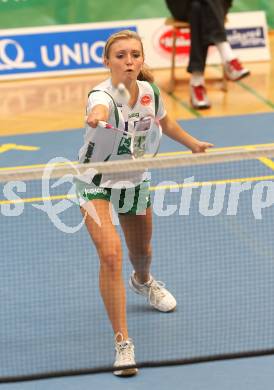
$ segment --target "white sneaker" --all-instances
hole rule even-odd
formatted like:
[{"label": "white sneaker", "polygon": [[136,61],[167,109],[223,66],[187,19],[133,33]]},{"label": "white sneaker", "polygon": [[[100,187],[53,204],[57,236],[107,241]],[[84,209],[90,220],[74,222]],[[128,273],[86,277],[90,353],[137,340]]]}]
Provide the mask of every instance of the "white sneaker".
[{"label": "white sneaker", "polygon": [[155,280],[152,276],[148,282],[144,284],[139,284],[136,280],[134,276],[134,271],[129,279],[129,284],[132,290],[136,293],[147,297],[149,304],[156,309],[162,312],[167,312],[174,311],[176,307],[176,301],[172,294],[164,287],[164,283]]},{"label": "white sneaker", "polygon": [[242,66],[241,62],[236,58],[228,62],[227,61],[224,65],[224,69],[226,78],[232,81],[237,81],[249,75],[250,73],[250,71]]},{"label": "white sneaker", "polygon": [[211,105],[209,100],[207,96],[207,92],[205,86],[203,85],[193,86],[195,85],[190,85],[190,100],[191,104],[194,109],[206,109],[210,108]]},{"label": "white sneaker", "polygon": [[[114,364],[114,367],[117,368],[124,366],[134,366],[136,365],[134,352],[134,347],[133,343],[131,339],[125,340],[123,340],[123,337],[120,332],[115,335],[115,344],[116,356]],[[126,369],[121,368],[120,370],[116,370],[112,373],[117,376],[129,376],[136,375],[138,371],[139,370],[135,367],[131,367],[133,368],[124,368]],[[117,341],[118,338],[121,338],[121,341]]]}]

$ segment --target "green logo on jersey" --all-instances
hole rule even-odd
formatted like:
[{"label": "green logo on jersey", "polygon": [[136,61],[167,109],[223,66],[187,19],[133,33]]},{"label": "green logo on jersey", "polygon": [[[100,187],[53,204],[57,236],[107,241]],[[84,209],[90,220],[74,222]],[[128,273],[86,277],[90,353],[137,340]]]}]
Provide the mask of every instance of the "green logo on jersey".
[{"label": "green logo on jersey", "polygon": [[[145,151],[145,143],[146,137],[144,136],[136,136],[134,142],[134,153],[135,157],[140,157],[144,155]],[[123,137],[120,142],[117,153],[119,155],[127,154],[131,154],[130,145],[131,147],[131,139],[129,138],[125,138]]]},{"label": "green logo on jersey", "polygon": [[118,148],[117,154],[120,155],[127,154],[131,154],[130,148],[131,142],[131,138],[128,138],[122,137]]}]

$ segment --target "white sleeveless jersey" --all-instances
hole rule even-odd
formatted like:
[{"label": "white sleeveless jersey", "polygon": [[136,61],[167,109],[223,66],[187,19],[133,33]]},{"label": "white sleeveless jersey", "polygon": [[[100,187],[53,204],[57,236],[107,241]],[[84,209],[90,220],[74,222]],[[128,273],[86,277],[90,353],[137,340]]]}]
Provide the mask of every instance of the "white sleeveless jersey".
[{"label": "white sleeveless jersey", "polygon": [[[95,87],[89,96],[86,109],[87,116],[92,108],[99,104],[105,105],[109,111],[108,123],[124,131],[132,131],[138,120],[147,116],[152,116],[159,120],[163,118],[166,114],[161,97],[159,95],[159,103],[156,115],[155,112],[155,94],[152,87],[149,82],[137,80],[139,91],[137,102],[133,108],[115,101],[118,111],[115,108],[114,102],[109,95],[113,96],[114,90],[110,78]],[[122,133],[108,129],[103,129],[100,127],[92,128],[86,124],[86,130],[84,138],[84,143],[79,152],[79,161],[82,163],[132,159],[130,151],[130,138],[124,137]],[[97,183],[100,187],[113,188],[111,187],[124,188],[132,187],[139,184],[148,178],[147,171],[141,172],[130,172],[125,175],[111,174],[104,174]]]}]

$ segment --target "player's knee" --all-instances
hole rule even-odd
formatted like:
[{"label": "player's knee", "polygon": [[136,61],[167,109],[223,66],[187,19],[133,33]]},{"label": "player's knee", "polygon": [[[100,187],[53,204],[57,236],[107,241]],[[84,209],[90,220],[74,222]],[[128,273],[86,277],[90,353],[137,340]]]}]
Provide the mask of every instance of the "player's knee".
[{"label": "player's knee", "polygon": [[116,273],[120,273],[122,269],[122,258],[121,251],[118,246],[115,248],[107,248],[101,253],[100,258],[101,268],[107,272],[112,274],[115,275]]}]

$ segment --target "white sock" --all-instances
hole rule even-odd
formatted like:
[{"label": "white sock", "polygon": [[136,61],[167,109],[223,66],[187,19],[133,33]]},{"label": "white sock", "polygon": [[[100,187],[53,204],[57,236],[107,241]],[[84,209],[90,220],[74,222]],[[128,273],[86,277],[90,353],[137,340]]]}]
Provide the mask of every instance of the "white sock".
[{"label": "white sock", "polygon": [[218,50],[221,57],[223,63],[228,62],[229,62],[235,58],[235,56],[231,47],[228,41],[224,41],[224,42],[217,43],[216,46]]},{"label": "white sock", "polygon": [[204,85],[205,83],[204,78],[204,74],[200,72],[193,72],[191,75],[190,81],[190,85],[193,86],[197,86]]}]

